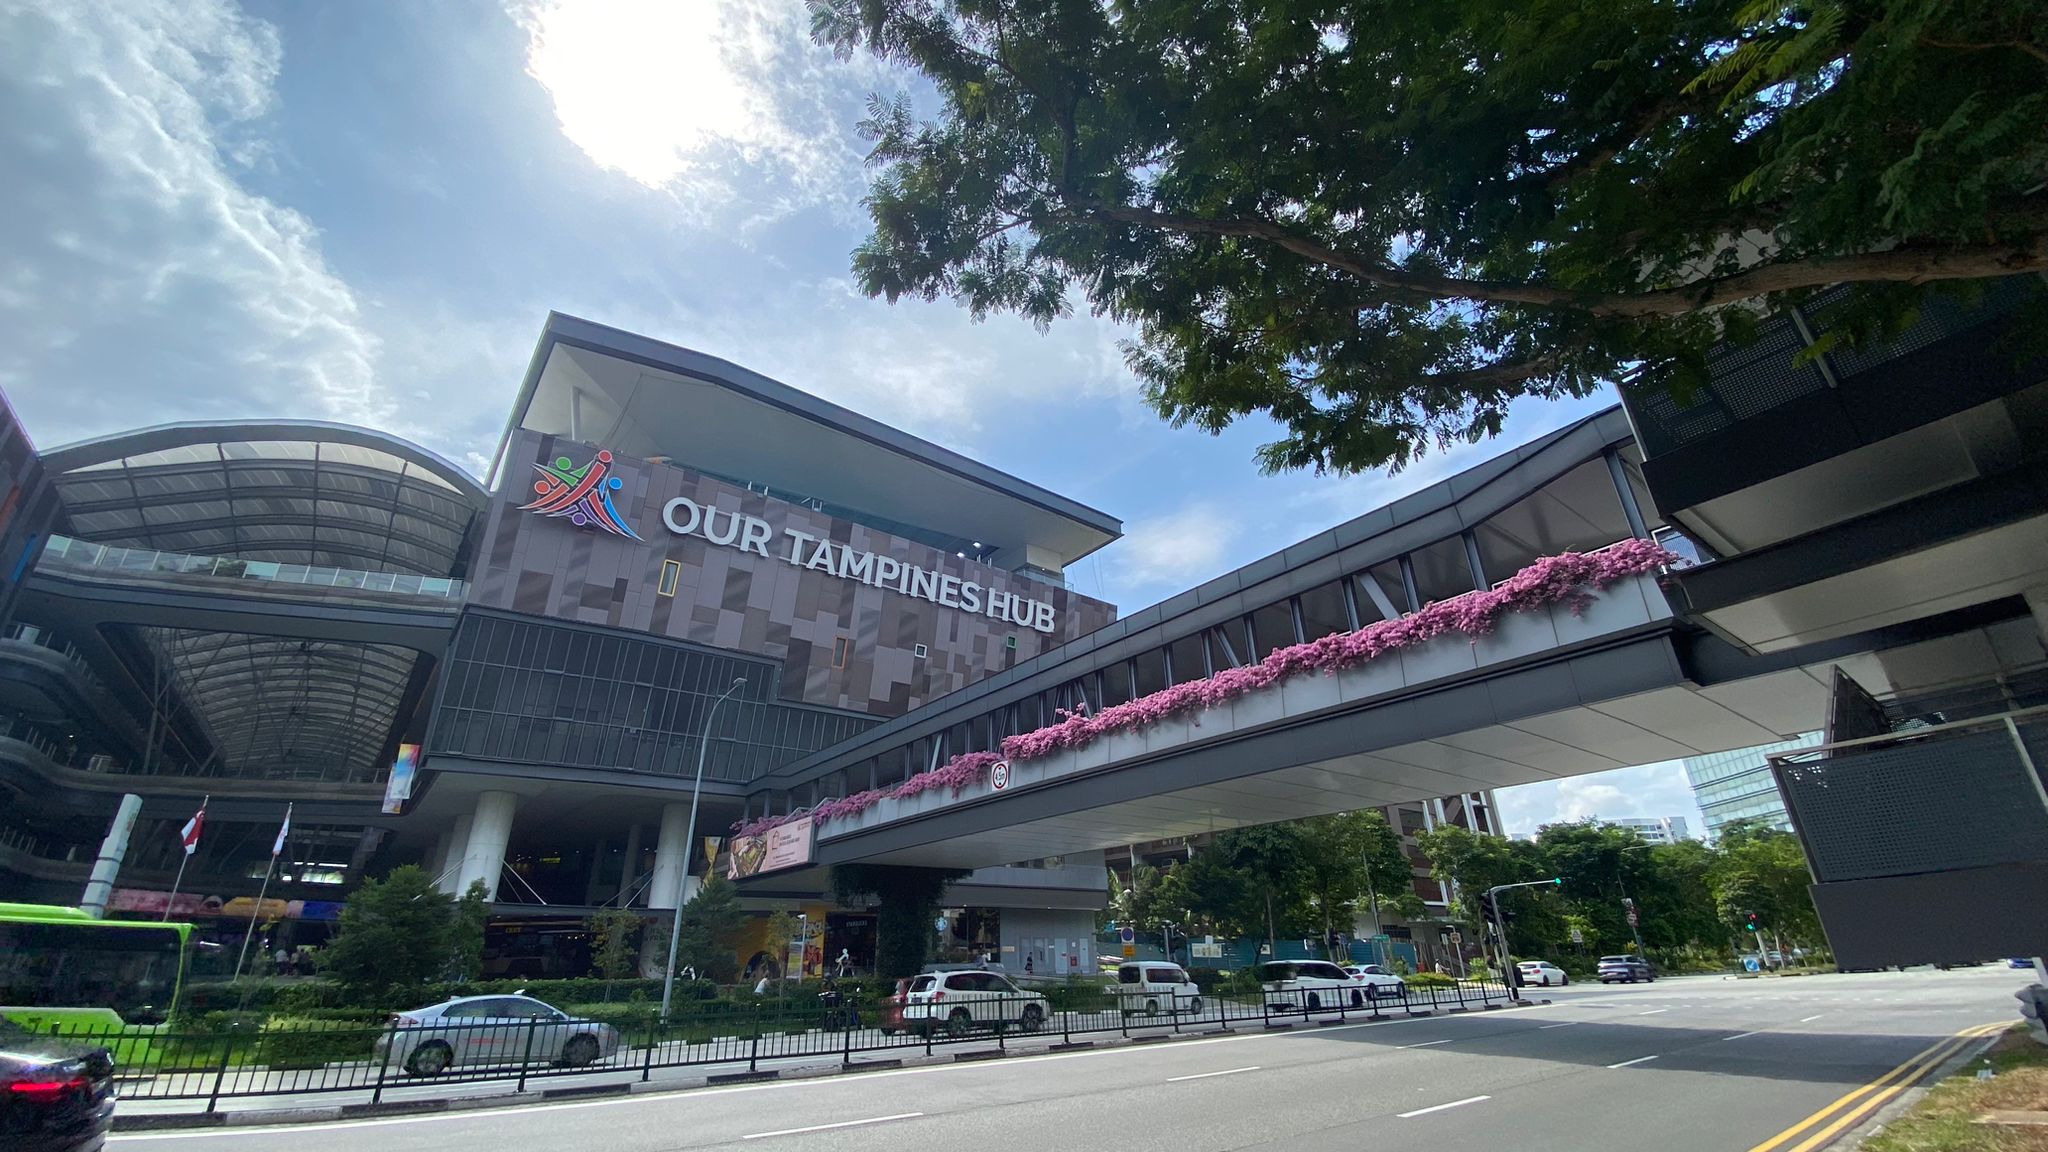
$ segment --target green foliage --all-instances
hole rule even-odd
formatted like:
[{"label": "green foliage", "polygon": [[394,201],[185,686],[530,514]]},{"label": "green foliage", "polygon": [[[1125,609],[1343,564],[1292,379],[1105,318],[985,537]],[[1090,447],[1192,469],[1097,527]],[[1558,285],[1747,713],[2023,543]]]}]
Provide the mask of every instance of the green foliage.
[{"label": "green foliage", "polygon": [[[739,904],[736,889],[724,876],[713,873],[685,906],[682,913],[682,932],[677,947],[678,966],[693,969],[700,979],[722,983],[730,982],[738,977],[738,961],[735,955],[736,941],[747,916]],[[651,934],[658,936],[659,954],[665,963],[669,926],[664,922],[652,926]]]},{"label": "green foliage", "polygon": [[278,1069],[302,1069],[322,1067],[328,1063],[368,1059],[383,1029],[372,1023],[360,1023],[275,1015],[263,1023],[259,1032],[256,1061]]},{"label": "green foliage", "polygon": [[638,942],[643,918],[628,908],[606,907],[590,917],[586,923],[593,939],[592,964],[597,973],[608,981],[626,979],[636,975],[638,964]]},{"label": "green foliage", "polygon": [[892,978],[915,974],[924,964],[937,935],[933,927],[942,894],[949,883],[966,875],[967,871],[878,864],[853,864],[834,867],[833,879],[837,901],[845,907],[862,907],[870,900],[877,900],[877,976]]},{"label": "green foliage", "polygon": [[[778,979],[779,988],[792,974],[786,970],[790,942],[798,938],[798,920],[786,910],[777,910],[767,918],[766,932],[776,971],[781,974]],[[801,959],[799,955],[799,971],[793,975],[801,977]]]},{"label": "green foliage", "polygon": [[1009,310],[1044,328],[1077,303],[1136,327],[1125,356],[1164,419],[1216,432],[1247,416],[1270,415],[1285,432],[1259,452],[1267,469],[1399,467],[1431,448],[1496,435],[1514,399],[1585,395],[1628,373],[1646,386],[1695,387],[1714,342],[1755,329],[1748,303],[1794,304],[1836,281],[1858,284],[1828,339],[1864,340],[1909,322],[1930,292],[2048,268],[2048,214],[2037,191],[2048,170],[2048,9],[2042,0],[1696,0],[1450,0],[1426,4],[1079,4],[1061,0],[810,0],[815,37],[843,53],[861,50],[921,74],[937,92],[937,114],[919,120],[907,98],[871,100],[872,232],[851,258],[860,287],[874,297],[957,298],[976,318]]},{"label": "green foliage", "polygon": [[488,910],[486,889],[481,881],[474,881],[454,907],[454,918],[450,930],[450,950],[451,958],[447,975],[454,980],[475,979],[482,971],[482,957]]},{"label": "green foliage", "polygon": [[1102,918],[1108,922],[1097,927],[1106,927],[1110,924],[1129,925],[1141,931],[1156,929],[1162,921],[1174,918],[1175,914],[1161,902],[1163,879],[1160,870],[1139,862],[1132,870],[1131,881],[1127,887],[1112,870],[1110,877],[1110,900]]},{"label": "green foliage", "polygon": [[397,993],[423,987],[446,973],[453,947],[454,900],[434,887],[431,878],[419,867],[407,865],[396,868],[384,880],[368,879],[346,901],[335,938],[317,953],[321,969],[356,995],[387,990]]}]

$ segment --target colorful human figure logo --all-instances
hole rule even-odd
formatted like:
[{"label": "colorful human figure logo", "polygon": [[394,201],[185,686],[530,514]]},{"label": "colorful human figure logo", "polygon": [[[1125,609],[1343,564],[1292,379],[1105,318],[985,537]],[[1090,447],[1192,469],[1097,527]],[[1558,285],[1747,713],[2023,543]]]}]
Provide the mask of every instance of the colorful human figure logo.
[{"label": "colorful human figure logo", "polygon": [[641,539],[625,521],[612,503],[612,493],[622,488],[622,479],[610,475],[613,457],[609,450],[600,450],[592,461],[579,469],[573,468],[569,457],[559,457],[551,464],[534,464],[539,477],[533,486],[538,498],[520,509],[552,517],[565,517],[578,527],[592,526],[635,540]]}]

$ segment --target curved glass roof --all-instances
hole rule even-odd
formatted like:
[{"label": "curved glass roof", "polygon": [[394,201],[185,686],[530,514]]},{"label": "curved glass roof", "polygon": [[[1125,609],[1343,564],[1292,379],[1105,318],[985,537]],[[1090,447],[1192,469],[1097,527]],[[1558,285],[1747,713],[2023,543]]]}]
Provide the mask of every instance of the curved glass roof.
[{"label": "curved glass roof", "polygon": [[352,426],[305,421],[170,425],[66,446],[44,454],[74,535],[95,542],[194,554],[440,577],[463,576],[467,570],[470,533],[488,497],[472,478],[443,458],[393,436]]}]

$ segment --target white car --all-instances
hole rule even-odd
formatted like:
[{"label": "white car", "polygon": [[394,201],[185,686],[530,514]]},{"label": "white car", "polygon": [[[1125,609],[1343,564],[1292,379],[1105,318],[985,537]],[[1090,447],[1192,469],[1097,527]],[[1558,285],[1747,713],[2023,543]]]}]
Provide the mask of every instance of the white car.
[{"label": "white car", "polygon": [[617,1054],[621,1040],[611,1025],[567,1015],[540,1001],[523,995],[463,997],[397,1015],[374,1047],[377,1063],[418,1076],[435,1076],[455,1065],[482,1067],[536,1063],[582,1067]]},{"label": "white car", "polygon": [[1406,993],[1406,982],[1398,975],[1377,964],[1355,965],[1345,965],[1344,970],[1354,983],[1364,986],[1368,999],[1388,998],[1393,999],[1403,998]]},{"label": "white car", "polygon": [[930,971],[914,977],[904,999],[901,1016],[908,1030],[928,1034],[942,1029],[954,1037],[963,1036],[977,1028],[1004,1028],[1015,1026],[1028,1033],[1042,1029],[1051,1013],[1045,996],[1020,989],[1001,973],[976,969]]},{"label": "white car", "polygon": [[1562,986],[1570,984],[1568,974],[1553,964],[1543,961],[1522,961],[1516,965],[1522,981],[1525,985],[1548,986]]},{"label": "white car", "polygon": [[1367,1004],[1367,989],[1356,982],[1344,969],[1329,961],[1301,960],[1297,961],[1273,961],[1260,964],[1256,970],[1268,1011],[1299,1011],[1307,1013],[1336,1009],[1341,1006],[1362,1007]]},{"label": "white car", "polygon": [[1116,998],[1124,1015],[1140,1014],[1154,1016],[1164,1013],[1199,1013],[1202,1008],[1200,989],[1177,964],[1166,963],[1135,962],[1119,965],[1115,983],[1105,989],[1108,995]]}]

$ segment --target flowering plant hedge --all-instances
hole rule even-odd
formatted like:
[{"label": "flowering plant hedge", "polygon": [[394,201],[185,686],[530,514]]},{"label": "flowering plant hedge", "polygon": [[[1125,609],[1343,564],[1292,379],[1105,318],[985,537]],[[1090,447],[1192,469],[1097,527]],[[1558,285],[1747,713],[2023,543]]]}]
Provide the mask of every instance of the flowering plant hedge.
[{"label": "flowering plant hedge", "polygon": [[[859,814],[886,798],[908,798],[942,786],[956,795],[985,778],[989,766],[1002,759],[1031,760],[1090,743],[1109,734],[1212,708],[1289,678],[1314,673],[1332,674],[1446,635],[1462,635],[1475,640],[1492,632],[1504,615],[1565,603],[1577,614],[1592,599],[1589,590],[1675,563],[1680,559],[1649,540],[1630,539],[1593,553],[1565,553],[1536,561],[1496,587],[1429,604],[1417,612],[1277,650],[1256,663],[1220,671],[1207,678],[1179,684],[1097,712],[1059,710],[1056,723],[1001,740],[1001,752],[973,752],[954,757],[943,766],[915,775],[892,788],[867,790],[821,803],[809,812],[816,825]],[[793,814],[734,825],[737,835],[757,835],[793,818]]]}]

